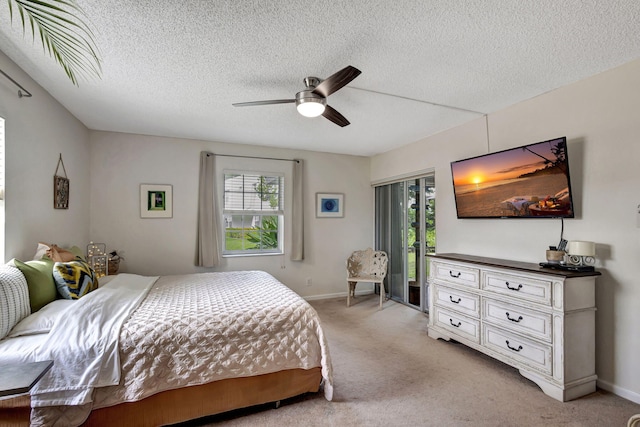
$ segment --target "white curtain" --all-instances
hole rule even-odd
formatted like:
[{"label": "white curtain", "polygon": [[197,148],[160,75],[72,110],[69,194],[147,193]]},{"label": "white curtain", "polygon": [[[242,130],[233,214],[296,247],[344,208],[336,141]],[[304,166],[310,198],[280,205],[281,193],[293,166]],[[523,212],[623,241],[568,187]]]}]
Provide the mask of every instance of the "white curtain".
[{"label": "white curtain", "polygon": [[292,238],[291,261],[300,261],[304,260],[304,216],[303,183],[303,161],[296,159],[293,164],[293,198],[292,221]]},{"label": "white curtain", "polygon": [[220,263],[218,218],[216,213],[215,184],[215,154],[202,151],[200,155],[198,224],[197,266],[206,267],[216,267]]}]

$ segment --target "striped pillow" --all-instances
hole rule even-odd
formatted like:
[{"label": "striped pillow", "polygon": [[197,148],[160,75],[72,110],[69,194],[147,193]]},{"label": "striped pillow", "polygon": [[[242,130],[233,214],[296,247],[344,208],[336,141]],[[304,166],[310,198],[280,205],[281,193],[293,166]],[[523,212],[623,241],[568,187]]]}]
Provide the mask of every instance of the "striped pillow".
[{"label": "striped pillow", "polygon": [[53,275],[59,294],[66,299],[78,299],[85,295],[93,290],[98,288],[98,281],[93,270],[88,263],[77,258],[76,260],[68,262],[55,262],[53,269]]},{"label": "striped pillow", "polygon": [[5,264],[0,267],[0,339],[4,338],[12,329],[15,325],[30,314],[29,293],[26,279],[18,268]]}]

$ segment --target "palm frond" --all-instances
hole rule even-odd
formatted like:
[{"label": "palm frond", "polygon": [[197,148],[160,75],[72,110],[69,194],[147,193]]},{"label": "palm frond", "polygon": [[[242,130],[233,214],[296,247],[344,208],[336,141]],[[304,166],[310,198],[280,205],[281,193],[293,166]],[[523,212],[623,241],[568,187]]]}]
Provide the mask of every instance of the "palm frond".
[{"label": "palm frond", "polygon": [[100,78],[102,71],[97,48],[91,28],[81,19],[86,17],[84,13],[74,0],[53,0],[49,1],[37,0],[8,0],[10,17],[13,22],[14,4],[19,13],[19,19],[22,25],[24,34],[29,26],[33,40],[35,41],[37,31],[44,51],[50,55],[63,69],[74,85],[78,85],[78,76],[88,77],[92,76]]}]

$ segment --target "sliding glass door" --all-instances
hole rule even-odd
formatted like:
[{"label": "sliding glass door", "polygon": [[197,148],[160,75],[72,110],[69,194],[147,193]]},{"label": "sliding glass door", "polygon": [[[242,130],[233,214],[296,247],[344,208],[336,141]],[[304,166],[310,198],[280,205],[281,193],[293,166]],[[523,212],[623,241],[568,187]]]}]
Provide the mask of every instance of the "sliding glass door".
[{"label": "sliding glass door", "polygon": [[435,184],[433,174],[423,177],[376,187],[375,191],[376,225],[376,247],[387,252],[389,259],[386,288],[391,299],[413,306],[422,310],[426,309],[425,287],[427,274],[425,253],[435,253]]}]

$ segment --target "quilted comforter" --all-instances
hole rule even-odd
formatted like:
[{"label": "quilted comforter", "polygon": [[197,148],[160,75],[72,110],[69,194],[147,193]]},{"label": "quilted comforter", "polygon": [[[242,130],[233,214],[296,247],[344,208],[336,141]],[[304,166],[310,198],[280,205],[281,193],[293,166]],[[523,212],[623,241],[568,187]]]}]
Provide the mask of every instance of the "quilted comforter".
[{"label": "quilted comforter", "polygon": [[[157,392],[229,378],[259,375],[288,369],[322,367],[325,397],[331,401],[333,389],[332,368],[327,343],[316,312],[306,301],[267,273],[258,271],[191,274],[159,277],[124,317],[115,341],[115,354],[90,354],[83,364],[101,367],[102,374],[95,376],[85,374],[81,385],[65,383],[63,366],[56,361],[51,383],[45,383],[32,394],[32,425],[79,425],[85,420],[91,410],[124,402],[140,400]],[[136,281],[140,282],[140,276],[121,274],[105,286],[121,289]],[[69,394],[67,404],[58,398],[48,399],[48,394],[62,391],[67,394],[77,392],[86,397],[81,401]],[[68,337],[79,342],[92,337]],[[73,312],[83,313],[81,305]],[[83,334],[79,329],[68,334]],[[52,351],[50,356],[56,360],[56,353]],[[95,357],[105,358],[96,362]]]}]

